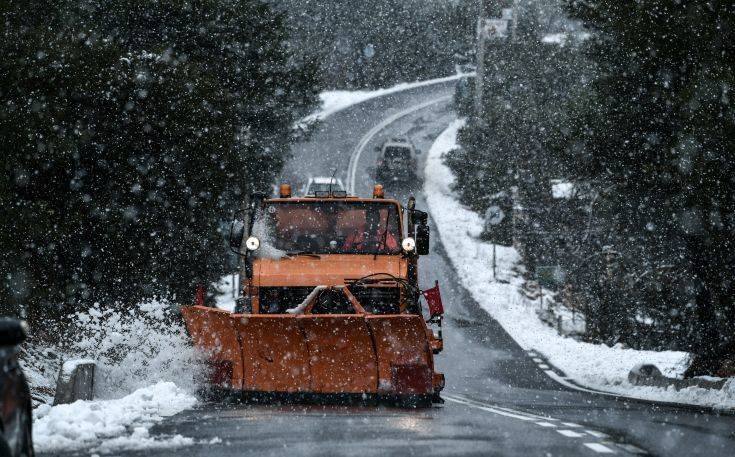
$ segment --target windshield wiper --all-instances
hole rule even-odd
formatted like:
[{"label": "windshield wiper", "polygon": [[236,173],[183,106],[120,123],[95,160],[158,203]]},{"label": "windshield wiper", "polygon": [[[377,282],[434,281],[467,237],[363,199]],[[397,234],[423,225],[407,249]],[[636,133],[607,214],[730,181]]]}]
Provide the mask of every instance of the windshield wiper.
[{"label": "windshield wiper", "polygon": [[296,251],[294,252],[288,252],[287,251],[286,256],[290,257],[301,256],[306,256],[315,258],[319,259],[322,257],[319,255],[314,253],[302,251]]}]

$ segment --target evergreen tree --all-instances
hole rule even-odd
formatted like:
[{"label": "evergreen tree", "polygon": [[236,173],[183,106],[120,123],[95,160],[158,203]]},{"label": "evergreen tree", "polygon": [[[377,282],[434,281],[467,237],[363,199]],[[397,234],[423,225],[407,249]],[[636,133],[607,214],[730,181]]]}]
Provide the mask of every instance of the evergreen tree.
[{"label": "evergreen tree", "polygon": [[78,305],[98,301],[132,304],[144,298],[163,297],[190,303],[196,283],[207,284],[223,274],[224,257],[223,222],[237,210],[245,193],[268,187],[282,165],[295,138],[292,129],[294,122],[316,102],[314,68],[295,65],[286,47],[283,17],[259,0],[213,0],[193,3],[121,0],[100,5],[95,2],[59,2],[53,3],[52,18],[34,23],[41,2],[2,5],[4,59],[0,65],[0,137],[5,178],[0,189],[3,206],[3,232],[16,234],[2,239],[4,294],[18,305],[27,304],[32,318],[56,309],[59,316]]},{"label": "evergreen tree", "polygon": [[590,174],[616,188],[611,202],[615,215],[614,228],[619,234],[617,247],[632,259],[647,259],[634,267],[640,275],[653,265],[671,265],[687,274],[690,292],[669,310],[675,315],[694,302],[697,317],[690,349],[702,356],[690,373],[712,373],[716,360],[724,354],[735,352],[735,289],[731,274],[735,261],[733,238],[735,210],[732,152],[735,148],[735,114],[731,101],[731,89],[735,81],[735,11],[731,1],[678,1],[644,0],[632,3],[607,0],[569,1],[570,11],[594,31],[588,54],[602,69],[585,98],[592,102],[586,113],[579,119],[577,131],[584,140],[584,154],[576,158]]},{"label": "evergreen tree", "polygon": [[456,189],[464,202],[477,211],[483,212],[487,206],[487,198],[498,192],[510,192],[511,187],[516,187],[525,201],[532,202],[541,198],[540,194],[548,194],[548,179],[564,176],[567,165],[553,155],[549,145],[565,137],[569,126],[569,113],[561,107],[570,103],[587,74],[587,66],[577,50],[578,43],[571,36],[565,46],[541,41],[547,30],[540,27],[538,9],[529,7],[519,12],[519,25],[515,40],[508,38],[488,41],[486,49],[483,109],[481,117],[472,116],[458,137],[462,148],[447,155],[447,163],[457,176]]}]

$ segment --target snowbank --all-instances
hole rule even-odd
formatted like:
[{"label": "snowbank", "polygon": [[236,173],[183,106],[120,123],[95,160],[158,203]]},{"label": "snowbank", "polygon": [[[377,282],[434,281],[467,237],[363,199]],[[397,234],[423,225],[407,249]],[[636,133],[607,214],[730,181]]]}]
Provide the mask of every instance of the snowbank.
[{"label": "snowbank", "polygon": [[305,118],[301,122],[310,122],[323,119],[333,114],[351,106],[374,98],[387,95],[405,90],[456,80],[466,76],[471,76],[475,73],[458,73],[458,74],[447,77],[409,83],[403,83],[387,88],[372,90],[366,90],[348,91],[344,90],[328,91],[320,93],[321,105],[321,109]]},{"label": "snowbank", "polygon": [[86,449],[92,452],[108,453],[126,449],[137,449],[155,447],[174,447],[192,444],[194,440],[178,435],[161,439],[151,438],[148,434],[148,430],[155,422],[193,406],[197,399],[171,382],[160,382],[152,386],[139,389],[127,396],[113,400],[78,401],[71,404],[52,407],[43,404],[34,411],[34,443],[36,451],[42,452]]},{"label": "snowbank", "polygon": [[[69,329],[63,350],[54,349],[56,368],[34,369],[28,381],[45,386],[54,385],[60,364],[71,358],[86,358],[96,361],[95,401],[79,401],[68,405],[48,406],[52,393],[34,411],[34,440],[38,451],[87,450],[103,453],[113,452],[120,449],[179,446],[191,444],[192,440],[177,435],[163,439],[151,438],[148,434],[149,427],[164,417],[175,414],[194,405],[196,401],[194,394],[203,366],[200,355],[192,348],[185,330],[173,307],[164,302],[144,302],[131,309],[93,307],[87,312],[78,313]],[[38,355],[49,353],[37,349]],[[27,365],[34,366],[32,358]]]},{"label": "snowbank", "polygon": [[458,120],[449,126],[436,140],[428,154],[425,175],[425,191],[429,208],[438,229],[441,239],[463,285],[484,310],[497,320],[522,348],[539,353],[578,384],[598,390],[649,400],[689,403],[698,405],[731,408],[735,407],[735,382],[731,382],[721,391],[692,388],[680,390],[632,386],[627,379],[630,369],[640,363],[654,363],[666,376],[680,376],[686,366],[688,354],[682,352],[666,351],[642,351],[581,342],[560,336],[556,331],[541,321],[535,312],[539,304],[528,299],[519,291],[524,279],[516,272],[523,269],[517,251],[511,247],[497,246],[498,279],[506,282],[493,281],[490,265],[493,245],[478,239],[484,225],[480,215],[462,206],[451,190],[454,177],[450,169],[444,165],[442,155],[457,147],[456,136],[464,121]]},{"label": "snowbank", "polygon": [[138,389],[164,381],[174,382],[181,387],[193,391],[201,368],[199,356],[191,345],[185,329],[174,309],[166,302],[151,301],[139,304],[136,308],[126,310],[95,308],[76,315],[75,328],[71,329],[72,340],[67,343],[67,351],[77,358],[86,357],[97,361],[95,398],[114,399],[127,395]]}]

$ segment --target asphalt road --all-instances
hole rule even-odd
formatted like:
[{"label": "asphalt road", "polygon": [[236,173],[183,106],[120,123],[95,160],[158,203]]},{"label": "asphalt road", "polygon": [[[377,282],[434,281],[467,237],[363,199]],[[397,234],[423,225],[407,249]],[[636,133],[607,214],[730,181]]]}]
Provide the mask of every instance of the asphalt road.
[{"label": "asphalt road", "polygon": [[[446,374],[445,404],[421,410],[380,407],[301,406],[258,406],[234,404],[204,404],[163,421],[151,430],[152,435],[164,436],[178,434],[195,439],[199,444],[177,449],[148,450],[127,455],[167,455],[190,456],[279,455],[395,455],[586,456],[609,453],[672,456],[714,455],[735,456],[735,418],[687,409],[627,401],[570,389],[549,378],[494,320],[481,310],[460,285],[433,227],[432,254],[424,259],[420,274],[423,286],[440,280],[447,313],[444,329],[445,351],[437,357],[438,369]],[[372,185],[368,169],[376,161],[374,147],[387,137],[407,135],[425,152],[436,137],[455,117],[450,100],[454,84],[450,83],[410,90],[368,101],[328,117],[307,143],[298,146],[283,175],[298,190],[308,176],[328,176],[336,169],[337,175],[347,184],[351,157],[361,140],[366,146],[355,165],[355,189],[358,195],[370,195]],[[371,138],[364,138],[374,127],[395,114],[436,99],[441,100],[389,123]],[[410,190],[388,187],[387,192],[404,200],[409,193],[415,193],[419,209],[426,207],[420,186]]]}]

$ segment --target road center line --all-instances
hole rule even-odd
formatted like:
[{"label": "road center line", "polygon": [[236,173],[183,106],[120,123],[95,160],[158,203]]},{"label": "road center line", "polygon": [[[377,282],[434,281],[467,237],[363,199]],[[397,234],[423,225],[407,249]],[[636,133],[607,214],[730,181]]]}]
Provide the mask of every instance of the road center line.
[{"label": "road center line", "polygon": [[365,148],[375,135],[392,123],[410,114],[438,103],[451,99],[453,95],[447,95],[413,106],[392,115],[382,121],[371,129],[368,133],[363,136],[351,155],[347,172],[347,189],[349,194],[355,195],[355,185],[357,169],[357,165]]}]

